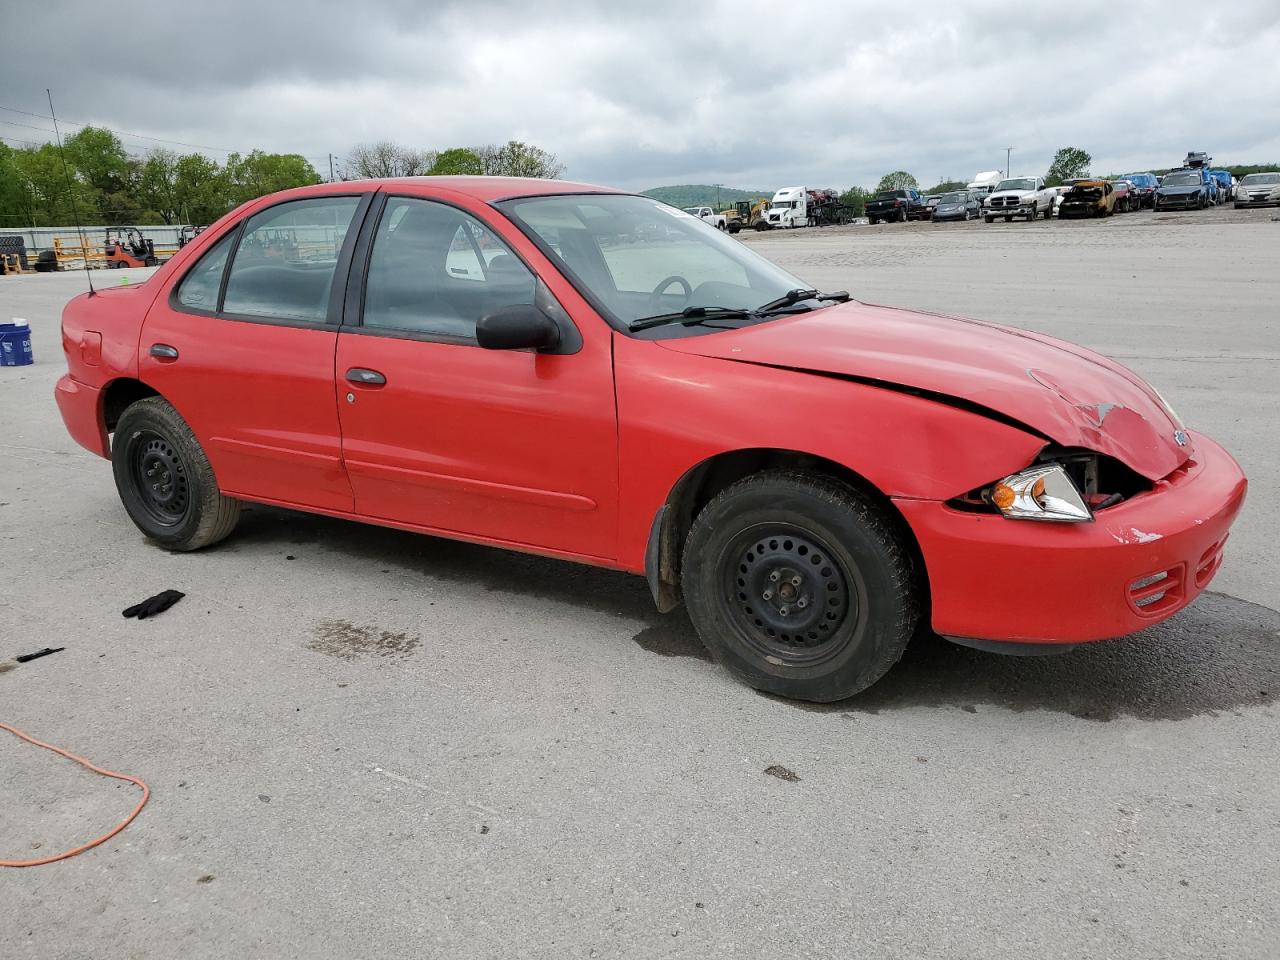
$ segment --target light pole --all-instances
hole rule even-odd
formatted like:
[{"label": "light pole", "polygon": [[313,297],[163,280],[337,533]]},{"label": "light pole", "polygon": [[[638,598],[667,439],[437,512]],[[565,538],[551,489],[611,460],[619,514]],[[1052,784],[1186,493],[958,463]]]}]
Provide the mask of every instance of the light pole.
[{"label": "light pole", "polygon": [[716,188],[716,211],[719,212],[721,206],[720,201],[720,189],[723,184],[719,183],[713,184]]},{"label": "light pole", "polygon": [[1007,177],[1011,177],[1011,153],[1013,146],[1007,147],[1007,152],[1005,176]]}]

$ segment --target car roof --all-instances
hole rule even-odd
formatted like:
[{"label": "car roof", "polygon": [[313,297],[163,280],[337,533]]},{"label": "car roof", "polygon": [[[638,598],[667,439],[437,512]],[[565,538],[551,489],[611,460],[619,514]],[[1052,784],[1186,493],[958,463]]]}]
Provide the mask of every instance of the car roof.
[{"label": "car roof", "polygon": [[486,203],[510,198],[562,194],[619,194],[625,192],[607,187],[571,181],[533,178],[474,176],[422,176],[422,177],[388,178],[346,181],[319,184],[288,192],[299,196],[326,195],[345,190],[358,190],[362,192],[380,188],[393,189],[400,187],[425,187],[467,196]]}]

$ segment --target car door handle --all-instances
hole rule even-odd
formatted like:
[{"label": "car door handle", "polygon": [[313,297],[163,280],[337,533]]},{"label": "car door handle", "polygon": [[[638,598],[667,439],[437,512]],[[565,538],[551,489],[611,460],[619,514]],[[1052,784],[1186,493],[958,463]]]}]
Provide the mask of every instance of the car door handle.
[{"label": "car door handle", "polygon": [[179,351],[174,347],[170,345],[161,343],[155,343],[150,346],[149,353],[152,357],[163,360],[176,360],[179,356]]},{"label": "car door handle", "polygon": [[363,368],[350,368],[346,373],[346,380],[350,383],[369,386],[378,386],[385,385],[387,381],[383,374],[374,370]]}]

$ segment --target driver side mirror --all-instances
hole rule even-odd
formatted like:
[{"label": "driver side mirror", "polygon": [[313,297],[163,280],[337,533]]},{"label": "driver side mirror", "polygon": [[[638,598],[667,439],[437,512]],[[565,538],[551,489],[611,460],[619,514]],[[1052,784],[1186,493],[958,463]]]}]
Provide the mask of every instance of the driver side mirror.
[{"label": "driver side mirror", "polygon": [[535,349],[541,350],[558,346],[560,341],[560,331],[556,323],[536,306],[524,304],[504,307],[482,317],[477,323],[476,336],[479,347],[500,350]]}]

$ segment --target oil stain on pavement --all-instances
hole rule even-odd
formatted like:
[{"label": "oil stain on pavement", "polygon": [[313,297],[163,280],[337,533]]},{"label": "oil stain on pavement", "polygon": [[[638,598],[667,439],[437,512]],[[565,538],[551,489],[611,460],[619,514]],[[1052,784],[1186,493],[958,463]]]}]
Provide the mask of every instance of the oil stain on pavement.
[{"label": "oil stain on pavement", "polygon": [[980,704],[1016,711],[1049,710],[1091,721],[1108,721],[1122,716],[1148,720],[1176,720],[1273,704],[1280,698],[1280,612],[1221,594],[1207,593],[1173,619],[1130,637],[1084,645],[1066,654],[1038,657],[1017,657],[987,653],[956,645],[930,634],[917,637],[890,673],[862,695],[834,704],[810,704],[772,698],[803,710],[852,714],[873,714],[911,707],[951,707],[974,713]]},{"label": "oil stain on pavement", "polygon": [[386,631],[377,627],[356,625],[344,620],[325,620],[313,627],[312,638],[306,645],[307,649],[343,659],[354,660],[363,656],[392,657],[405,657],[411,655],[420,645],[420,638],[401,632]]}]

